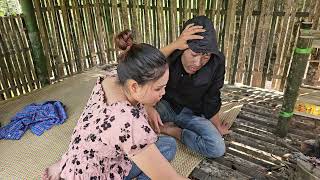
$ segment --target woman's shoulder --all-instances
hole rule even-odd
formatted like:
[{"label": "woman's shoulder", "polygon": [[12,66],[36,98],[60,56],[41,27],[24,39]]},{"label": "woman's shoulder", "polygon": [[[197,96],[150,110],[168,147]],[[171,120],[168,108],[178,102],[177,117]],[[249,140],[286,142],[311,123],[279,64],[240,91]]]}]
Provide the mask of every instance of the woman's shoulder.
[{"label": "woman's shoulder", "polygon": [[102,82],[102,86],[104,93],[107,104],[113,104],[117,102],[120,102],[126,100],[126,98],[123,91],[121,86],[118,82],[118,81],[117,77],[106,77]]}]

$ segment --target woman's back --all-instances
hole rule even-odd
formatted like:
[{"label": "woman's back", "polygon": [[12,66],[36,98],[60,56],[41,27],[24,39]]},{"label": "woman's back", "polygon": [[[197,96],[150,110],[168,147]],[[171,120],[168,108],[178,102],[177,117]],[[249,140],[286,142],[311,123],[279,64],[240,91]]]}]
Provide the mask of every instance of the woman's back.
[{"label": "woman's back", "polygon": [[121,179],[128,174],[131,168],[131,162],[128,156],[132,156],[148,144],[152,144],[157,140],[157,136],[151,129],[145,117],[145,112],[143,107],[139,104],[134,107],[129,102],[124,99],[117,89],[116,79],[111,77],[104,78],[99,77],[86,106],[74,130],[68,150],[63,157],[60,164],[62,171],[61,178],[70,179],[87,179],[91,178],[104,179]]}]

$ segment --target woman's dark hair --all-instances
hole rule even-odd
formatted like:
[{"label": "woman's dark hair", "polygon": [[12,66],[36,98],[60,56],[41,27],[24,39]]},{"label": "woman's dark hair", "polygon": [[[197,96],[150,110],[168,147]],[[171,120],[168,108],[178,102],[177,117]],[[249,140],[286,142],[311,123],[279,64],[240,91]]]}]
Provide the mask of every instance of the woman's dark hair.
[{"label": "woman's dark hair", "polygon": [[133,79],[139,84],[143,85],[149,81],[156,80],[160,78],[165,72],[167,67],[167,62],[165,56],[156,48],[148,44],[143,43],[139,44],[133,43],[133,37],[131,30],[125,30],[117,35],[115,38],[115,43],[117,48],[124,51],[118,56],[118,61],[117,72],[120,84],[124,85],[128,79]]}]

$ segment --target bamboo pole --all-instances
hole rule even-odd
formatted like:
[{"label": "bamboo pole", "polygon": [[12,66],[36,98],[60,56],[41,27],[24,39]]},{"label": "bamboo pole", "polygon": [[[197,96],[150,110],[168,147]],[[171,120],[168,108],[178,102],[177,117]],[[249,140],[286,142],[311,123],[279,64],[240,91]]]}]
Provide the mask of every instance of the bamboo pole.
[{"label": "bamboo pole", "polygon": [[[221,34],[220,32],[219,42],[221,43],[221,51],[225,49],[225,39],[226,33],[227,35],[229,34],[227,33],[226,32],[227,27],[227,23],[226,18],[227,20],[227,14],[223,14],[223,16],[221,12],[220,21],[221,22],[220,25]],[[230,0],[227,0],[223,1],[223,9],[221,10],[227,11],[228,7],[228,1]],[[227,75],[227,70],[226,73]],[[227,59],[226,60],[227,62]]]},{"label": "bamboo pole", "polygon": [[158,36],[159,32],[157,30],[158,25],[157,22],[156,5],[156,2],[155,1],[151,1],[151,9],[150,7],[152,20],[151,27],[151,38],[153,38],[152,43],[154,46],[159,48],[160,44],[157,43],[160,42]]},{"label": "bamboo pole", "polygon": [[169,25],[171,32],[171,41],[174,41],[177,37],[177,31],[178,33],[177,24],[177,4],[176,0],[172,0],[174,1],[170,1],[170,13],[171,23],[169,23]]},{"label": "bamboo pole", "polygon": [[159,37],[159,48],[160,48],[166,45],[165,35],[164,28],[163,15],[164,17],[163,12],[163,1],[161,0],[160,1],[156,1],[157,3],[156,2],[157,9],[156,7],[157,13],[157,30]]},{"label": "bamboo pole", "polygon": [[[4,34],[0,33],[0,54],[1,52],[0,61],[0,66],[3,77],[5,79],[2,83],[3,87],[5,91],[6,95],[7,98],[11,98],[12,96],[11,92],[12,90],[13,94],[13,95],[17,95],[17,92],[14,86],[15,86],[12,75],[8,70],[9,68],[6,64],[6,59],[9,60],[10,58],[9,54],[7,53],[6,52],[3,47],[4,43],[3,39],[4,39],[3,35]],[[1,24],[0,22],[0,28],[1,26],[2,22]],[[0,21],[1,23],[1,19],[0,17]],[[11,88],[11,91],[10,90]]]},{"label": "bamboo pole", "polygon": [[249,58],[248,63],[248,68],[246,68],[245,79],[245,85],[251,85],[252,75],[252,69],[254,61],[254,53],[256,48],[257,34],[260,18],[256,17],[255,16],[255,21],[254,19],[255,24],[253,28],[254,28],[254,31],[251,31],[251,38],[250,42],[252,42],[251,45],[250,56],[247,58]]},{"label": "bamboo pole", "polygon": [[205,11],[206,9],[206,0],[199,0],[198,3],[198,11],[199,9],[198,14],[199,16],[204,15],[206,15]]},{"label": "bamboo pole", "polygon": [[82,72],[84,69],[85,65],[84,48],[83,44],[85,43],[84,39],[83,30],[81,24],[82,26],[82,21],[80,17],[80,11],[78,3],[78,0],[72,0],[72,6],[75,8],[74,13],[74,21],[76,28],[76,36],[78,37],[77,42],[78,48],[77,48],[79,55],[77,62],[77,70],[78,72]]},{"label": "bamboo pole", "polygon": [[112,16],[113,22],[114,32],[115,34],[120,33],[121,29],[120,26],[119,17],[118,13],[117,0],[111,0],[112,6]]},{"label": "bamboo pole", "polygon": [[219,41],[220,33],[220,22],[221,10],[220,12],[221,8],[221,0],[217,0],[216,2],[212,2],[211,6],[212,12],[211,16],[214,21],[215,27],[217,34],[218,43],[220,44],[221,42]]},{"label": "bamboo pole", "polygon": [[288,134],[288,124],[292,117],[295,104],[299,94],[299,89],[301,85],[308,59],[310,55],[311,49],[311,41],[310,37],[301,35],[301,32],[311,28],[312,24],[306,22],[302,22],[301,27],[300,33],[295,50],[288,77],[283,100],[282,111],[279,115],[276,134],[277,132],[277,136],[284,137]]},{"label": "bamboo pole", "polygon": [[38,20],[39,27],[40,35],[42,42],[44,50],[44,55],[46,56],[47,62],[46,60],[48,71],[49,77],[51,76],[52,72],[52,68],[50,62],[51,59],[49,47],[50,47],[49,42],[48,35],[46,34],[47,30],[46,26],[45,26],[43,17],[41,13],[41,6],[39,0],[34,0],[34,5],[36,16]]},{"label": "bamboo pole", "polygon": [[133,30],[135,34],[135,38],[137,42],[142,42],[141,27],[139,21],[139,17],[138,13],[139,7],[139,1],[137,0],[131,0],[133,1],[128,1],[132,3],[132,13],[131,18],[132,30]]},{"label": "bamboo pole", "polygon": [[246,31],[246,27],[249,26],[250,22],[249,21],[249,16],[253,15],[252,14],[253,9],[253,5],[252,1],[248,0],[244,0],[245,8],[242,10],[245,11],[245,12],[242,19],[241,30],[240,37],[241,35],[240,49],[238,61],[238,68],[237,73],[236,82],[242,83],[243,81],[244,74],[245,70],[245,59],[247,52],[248,50],[249,52],[249,45],[250,45],[248,41],[249,39],[249,31]]},{"label": "bamboo pole", "polygon": [[260,83],[264,82],[262,80],[262,74],[265,62],[267,46],[268,45],[268,41],[270,26],[272,15],[273,10],[275,2],[275,0],[263,0],[262,2],[260,18],[261,23],[259,24],[258,31],[258,40],[257,47],[255,55],[255,59],[253,76],[255,77],[252,82],[252,86],[260,87],[264,88],[265,85]]},{"label": "bamboo pole", "polygon": [[106,43],[105,42],[106,40],[105,33],[106,35],[104,27],[102,24],[102,17],[100,9],[100,3],[99,0],[95,11],[96,14],[95,14],[97,29],[97,35],[96,39],[98,40],[99,56],[100,60],[100,65],[106,63],[105,46]]},{"label": "bamboo pole", "polygon": [[[47,42],[43,42],[45,53],[48,53],[49,61],[48,63],[50,64],[51,70],[51,72],[48,68],[49,75],[51,81],[51,77],[53,77],[53,79],[58,79],[58,68],[56,64],[55,58],[53,53],[52,42],[53,41],[50,35],[50,29],[51,31],[50,23],[48,19],[48,16],[49,12],[47,7],[44,6],[46,5],[44,1],[45,0],[39,0],[39,2],[34,1],[35,4],[34,5],[37,13],[37,16],[39,20],[39,26],[41,26],[43,27],[41,31],[39,32],[44,31],[44,35],[47,39],[42,40]],[[46,11],[42,11],[41,8],[46,8]],[[48,46],[48,49],[46,49],[46,46]],[[38,4],[37,6],[36,4],[37,2]],[[43,25],[41,24],[42,22],[43,24]]]},{"label": "bamboo pole", "polygon": [[31,82],[29,83],[31,90],[38,88],[40,88],[40,84],[38,80],[38,78],[35,71],[34,66],[32,62],[32,59],[30,49],[27,41],[26,34],[24,31],[21,17],[19,17],[16,23],[17,23],[16,26],[19,27],[20,31],[19,36],[21,44],[23,49],[27,49],[28,50],[24,51],[24,55],[26,59],[26,66],[28,70],[28,73],[31,79]]},{"label": "bamboo pole", "polygon": [[63,52],[62,51],[62,43],[58,42],[60,41],[59,29],[58,28],[57,20],[55,16],[54,3],[53,5],[51,0],[47,0],[49,1],[46,1],[48,6],[48,11],[50,26],[52,31],[50,34],[52,35],[52,39],[51,37],[53,43],[52,47],[53,52],[53,56],[57,58],[55,60],[57,64],[57,72],[58,78],[61,78],[65,76],[64,69],[65,67],[63,62],[64,56]]},{"label": "bamboo pole", "polygon": [[69,27],[72,41],[71,44],[73,51],[74,62],[73,66],[74,68],[74,72],[78,73],[82,71],[80,63],[81,59],[80,56],[80,52],[81,50],[79,45],[79,41],[77,37],[78,36],[78,32],[76,20],[76,13],[77,9],[74,7],[73,6],[72,1],[70,1],[71,6],[67,6],[69,11],[67,11],[67,13],[68,21],[70,22]]},{"label": "bamboo pole", "polygon": [[[236,80],[236,76],[239,56],[240,46],[240,42],[242,38],[243,40],[244,33],[241,28],[245,28],[246,20],[246,18],[242,18],[240,23],[237,23],[236,26],[236,34],[234,42],[235,42],[235,46],[233,49],[232,55],[231,58],[229,81],[230,84],[234,85],[234,84]],[[244,2],[242,5],[242,12],[241,17],[244,17],[245,15],[246,0],[244,0]]]},{"label": "bamboo pole", "polygon": [[[278,16],[273,15],[271,22],[271,28],[269,37],[268,41],[268,45],[266,53],[266,59],[264,65],[262,76],[262,82],[261,84],[265,85],[268,77],[270,77],[270,70],[272,67],[275,60],[274,43],[275,38],[275,34],[279,34],[277,33],[275,33],[277,25]],[[277,9],[279,5],[279,1],[275,3],[273,10],[274,12],[278,10]]]},{"label": "bamboo pole", "polygon": [[127,4],[126,0],[120,0],[121,12],[121,16],[123,27],[124,25],[123,29],[127,29],[131,28],[129,27],[129,23],[128,18],[129,18],[128,13],[129,15],[128,11]]},{"label": "bamboo pole", "polygon": [[[284,64],[285,60],[284,56],[288,46],[286,45],[290,43],[285,43],[285,38],[287,41],[291,34],[292,26],[294,22],[296,10],[296,3],[298,3],[293,1],[295,0],[287,0],[289,1],[285,1],[284,7],[285,12],[285,16],[283,18],[282,28],[280,33],[279,36],[279,41],[276,54],[276,61],[274,65],[273,74],[279,77],[282,76],[283,72]],[[280,79],[274,79],[273,81],[273,85],[272,87],[278,90],[279,90],[280,83]],[[287,32],[287,29],[289,25],[289,32]],[[289,18],[290,16],[290,20],[289,22]],[[287,33],[287,37],[286,39],[286,35]]]},{"label": "bamboo pole", "polygon": [[107,50],[109,54],[109,57],[108,62],[109,64],[112,60],[115,61],[116,59],[116,57],[114,57],[114,49],[111,49],[115,46],[114,45],[112,42],[112,38],[114,33],[112,28],[111,15],[110,10],[111,12],[111,7],[109,6],[104,6],[104,12],[105,24],[107,31],[106,35],[107,37],[107,42],[105,42],[109,45],[107,45],[108,49]]},{"label": "bamboo pole", "polygon": [[230,75],[232,71],[231,69],[233,68],[231,67],[232,61],[232,56],[235,34],[234,30],[235,26],[235,20],[236,6],[236,2],[232,0],[228,0],[228,5],[227,10],[225,31],[224,44],[224,51],[223,49],[226,59],[226,78],[229,83],[231,79]]},{"label": "bamboo pole", "polygon": [[21,47],[19,43],[19,41],[16,35],[16,34],[20,32],[13,28],[13,21],[14,21],[13,17],[9,17],[7,22],[5,23],[7,27],[5,28],[9,30],[9,37],[12,44],[13,49],[17,57],[17,61],[15,61],[16,71],[17,69],[19,77],[18,79],[20,80],[24,91],[20,93],[23,94],[29,92],[28,83],[26,79],[27,78],[30,83],[30,77],[28,78],[26,77],[28,73],[27,72],[26,66],[24,62],[24,59],[23,54],[21,51],[22,48]]},{"label": "bamboo pole", "polygon": [[[94,22],[92,15],[93,12],[95,12],[91,10],[92,6],[91,5],[91,0],[85,0],[85,12],[86,16],[85,16],[87,20],[86,26],[88,31],[89,41],[88,43],[91,45],[89,45],[91,60],[92,60],[90,66],[91,67],[96,66],[98,62],[96,48],[95,48],[98,42],[96,38],[96,34]],[[102,57],[98,57],[100,60],[101,58]]]},{"label": "bamboo pole", "polygon": [[[188,4],[186,3],[190,2],[189,3],[191,2],[187,0],[183,0],[183,9],[182,14],[183,12],[182,17],[182,24],[188,20],[189,18],[188,13],[189,15],[188,10]],[[182,30],[181,31],[182,33]]]},{"label": "bamboo pole", "polygon": [[2,66],[1,64],[3,63],[4,66],[4,56],[0,56],[0,80],[3,90],[2,94],[1,92],[0,95],[0,100],[5,100],[9,98],[11,98],[11,94],[9,90],[9,86],[7,80],[6,73],[2,72],[3,67]]},{"label": "bamboo pole", "polygon": [[84,50],[85,51],[84,53],[85,61],[82,63],[84,63],[84,67],[83,69],[85,70],[91,67],[92,67],[93,58],[91,52],[95,51],[93,49],[92,43],[93,44],[90,40],[91,38],[88,37],[89,35],[90,34],[88,29],[87,26],[86,18],[87,4],[86,4],[82,1],[81,0],[82,4],[80,2],[79,6],[82,5],[82,7],[83,8],[79,9],[79,13],[81,21],[81,27],[83,31],[84,45],[85,43]]},{"label": "bamboo pole", "polygon": [[[298,24],[293,22],[295,19],[296,18],[292,18],[291,22],[290,20],[290,25],[289,27],[291,37],[287,36],[287,38],[290,38],[287,42],[285,46],[285,54],[283,58],[285,59],[285,62],[280,66],[281,70],[280,72],[282,75],[280,82],[280,85],[278,85],[278,89],[279,91],[283,91],[284,86],[286,82],[288,71],[289,66],[292,58],[293,52],[292,50],[297,39],[297,34],[299,25]],[[291,25],[292,22],[293,25]]]},{"label": "bamboo pole", "polygon": [[39,30],[37,26],[37,23],[36,18],[34,13],[34,9],[32,5],[32,0],[25,0],[20,2],[23,13],[23,16],[25,20],[27,29],[28,29],[28,33],[31,43],[31,49],[32,56],[34,60],[35,65],[38,78],[42,85],[47,85],[50,83],[49,80],[48,70],[45,56],[44,55],[43,49],[40,38]]},{"label": "bamboo pole", "polygon": [[[67,74],[67,76],[70,76],[71,74],[71,68],[69,62],[70,52],[66,50],[67,47],[65,33],[63,27],[63,21],[61,17],[60,11],[55,9],[53,9],[54,15],[54,19],[57,31],[57,36],[59,40],[58,42],[60,46],[60,50],[62,54],[63,58],[64,69],[66,70]],[[58,5],[58,1],[57,0],[53,0],[53,5],[54,7]]]},{"label": "bamboo pole", "polygon": [[12,76],[13,80],[14,78],[15,84],[13,87],[18,89],[19,94],[23,94],[23,89],[21,84],[20,77],[21,73],[19,68],[17,64],[17,59],[16,54],[13,47],[12,40],[9,33],[12,31],[9,29],[7,21],[8,21],[8,18],[4,18],[1,23],[0,32],[1,30],[5,37],[4,38],[5,42],[3,45],[4,51],[9,54],[9,61],[7,60],[8,69]]},{"label": "bamboo pole", "polygon": [[144,40],[145,42],[150,44],[151,43],[150,34],[150,21],[149,6],[149,0],[143,0],[144,6],[143,5],[144,9],[145,27],[145,40]]},{"label": "bamboo pole", "polygon": [[317,3],[315,10],[315,13],[313,19],[314,20],[313,24],[312,29],[314,29],[314,30],[318,28],[319,21],[320,15],[320,3],[318,0]]},{"label": "bamboo pole", "polygon": [[73,73],[74,75],[74,56],[73,58],[71,52],[74,52],[75,50],[72,46],[71,31],[70,27],[69,23],[70,24],[67,12],[67,8],[69,1],[59,1],[61,2],[60,5],[62,14],[62,18],[63,26],[62,28],[61,26],[62,34],[64,34],[66,38],[64,38],[65,40],[65,48],[64,48],[66,52],[67,58],[67,60],[66,60],[69,66],[71,76]]}]

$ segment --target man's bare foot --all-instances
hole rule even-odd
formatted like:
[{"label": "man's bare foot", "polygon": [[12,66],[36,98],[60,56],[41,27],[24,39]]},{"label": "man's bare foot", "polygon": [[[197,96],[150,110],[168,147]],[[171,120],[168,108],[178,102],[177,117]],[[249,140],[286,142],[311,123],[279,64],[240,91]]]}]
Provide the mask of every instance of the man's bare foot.
[{"label": "man's bare foot", "polygon": [[45,173],[42,178],[44,180],[60,180],[60,177],[61,171],[59,167],[60,167],[60,161],[58,161],[58,162],[54,164],[47,168],[46,167]]},{"label": "man's bare foot", "polygon": [[166,134],[167,135],[172,136],[179,140],[181,139],[181,135],[182,129],[177,126],[172,122],[166,122],[168,123],[164,123],[164,126],[160,127],[160,131],[162,134]]}]

